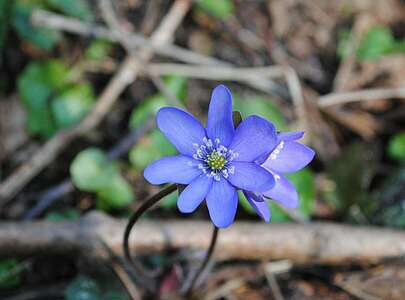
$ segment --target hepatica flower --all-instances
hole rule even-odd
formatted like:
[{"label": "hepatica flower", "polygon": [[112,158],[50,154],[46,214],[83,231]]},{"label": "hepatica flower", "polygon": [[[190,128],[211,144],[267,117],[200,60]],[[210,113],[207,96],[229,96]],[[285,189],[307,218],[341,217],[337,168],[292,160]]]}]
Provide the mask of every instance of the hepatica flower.
[{"label": "hepatica flower", "polygon": [[269,153],[256,160],[257,163],[267,170],[272,173],[275,179],[275,184],[273,188],[263,193],[256,193],[249,191],[244,191],[245,197],[258,214],[268,223],[270,219],[270,211],[268,205],[265,200],[269,198],[288,208],[297,208],[298,204],[298,194],[292,183],[283,174],[295,172],[303,168],[311,162],[314,157],[315,153],[312,149],[296,141],[304,136],[304,132],[287,132],[277,134],[277,146]]},{"label": "hepatica flower", "polygon": [[[276,166],[284,164],[285,151],[290,142],[302,146],[294,141],[301,133],[278,134],[272,123],[258,116],[250,116],[243,120],[235,130],[232,117],[232,97],[226,86],[220,85],[214,89],[209,107],[207,124],[205,129],[200,122],[187,112],[173,107],[163,107],[157,114],[157,125],[162,132],[177,149],[180,155],[163,158],[152,163],[144,170],[144,176],[152,184],[174,183],[187,185],[179,197],[177,203],[179,210],[184,213],[192,213],[201,203],[205,198],[211,220],[216,226],[221,228],[229,226],[233,221],[236,213],[238,202],[237,190],[244,191],[252,205],[265,220],[266,210],[262,208],[264,201],[263,196],[269,196],[273,188],[285,193],[284,178],[280,173],[289,172],[291,168],[280,168]],[[268,160],[272,160],[278,164],[269,166]],[[287,166],[294,165],[287,161]],[[276,196],[275,200],[282,198]]]}]

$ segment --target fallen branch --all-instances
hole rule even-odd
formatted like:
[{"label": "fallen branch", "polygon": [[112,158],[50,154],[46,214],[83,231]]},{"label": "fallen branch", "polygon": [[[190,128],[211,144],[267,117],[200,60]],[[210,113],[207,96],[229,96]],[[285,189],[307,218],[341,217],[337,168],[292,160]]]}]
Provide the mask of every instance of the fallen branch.
[{"label": "fallen branch", "polygon": [[[119,96],[125,89],[130,84],[135,80],[143,65],[151,58],[153,53],[150,49],[143,49],[136,57],[129,55],[125,58],[119,69],[101,94],[95,105],[87,116],[76,126],[70,129],[60,132],[47,142],[32,156],[30,160],[21,166],[10,176],[5,181],[0,184],[0,206],[4,205],[7,201],[18,193],[31,179],[45,168],[48,164],[54,160],[57,156],[70,141],[96,127],[108,112]],[[150,39],[155,47],[162,46],[171,40],[175,30],[180,24],[191,4],[189,0],[177,0],[160,24]]]},{"label": "fallen branch", "polygon": [[[289,224],[270,224],[251,222],[237,222],[228,229],[223,230],[219,239],[215,254],[218,259],[251,259],[255,260],[284,259],[290,260],[294,263],[329,264],[360,263],[374,263],[390,257],[400,257],[405,255],[405,232],[388,229],[343,225],[327,223]],[[94,212],[75,222],[52,222],[48,221],[26,222],[6,222],[0,223],[0,255],[34,255],[38,253],[81,254],[100,257],[103,252],[99,245],[99,238],[117,255],[122,255],[122,237],[127,220],[118,220],[97,212]],[[132,250],[139,255],[162,251],[170,247],[175,248],[191,247],[205,250],[209,242],[211,229],[211,223],[203,221],[156,221],[143,221],[138,224],[131,236],[130,245]]]}]

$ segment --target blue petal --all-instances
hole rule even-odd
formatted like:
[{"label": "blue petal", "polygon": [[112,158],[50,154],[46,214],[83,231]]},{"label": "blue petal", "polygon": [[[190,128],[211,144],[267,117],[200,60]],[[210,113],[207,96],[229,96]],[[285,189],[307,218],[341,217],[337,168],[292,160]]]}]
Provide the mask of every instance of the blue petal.
[{"label": "blue petal", "polygon": [[269,171],[255,163],[241,162],[233,162],[232,164],[234,167],[234,173],[229,175],[228,179],[231,184],[240,189],[257,192],[263,192],[267,191],[273,187],[275,183],[274,177]]},{"label": "blue petal", "polygon": [[209,191],[212,185],[213,177],[207,177],[206,174],[203,174],[193,180],[183,191],[178,198],[177,205],[180,211],[184,213],[190,213],[194,211],[200,204],[204,199]]},{"label": "blue petal", "polygon": [[182,184],[188,184],[194,179],[202,173],[196,166],[196,161],[192,158],[181,155],[175,156],[165,157],[154,162],[147,166],[144,171],[144,176],[146,180],[153,184],[175,183]]},{"label": "blue petal", "polygon": [[282,205],[288,208],[298,208],[298,195],[296,190],[292,183],[288,181],[288,179],[282,175],[273,173],[276,181],[275,186],[271,189],[263,194],[265,197],[270,198],[276,201]]},{"label": "blue petal", "polygon": [[270,222],[270,210],[267,202],[263,200],[263,198],[254,194],[255,193],[244,191],[244,194],[246,198],[250,204],[255,210],[260,217],[266,222]]},{"label": "blue petal", "polygon": [[236,189],[226,180],[223,178],[219,181],[214,181],[206,199],[210,217],[215,226],[220,228],[224,228],[230,226],[234,220],[237,208],[238,200]]},{"label": "blue petal", "polygon": [[197,144],[201,144],[203,139],[205,136],[205,130],[198,120],[188,113],[179,109],[171,107],[165,107],[160,109],[157,115],[157,125],[159,128],[169,140],[177,149],[182,154],[191,156],[196,151],[193,147],[193,143]]},{"label": "blue petal", "polygon": [[300,132],[282,132],[277,135],[278,141],[294,141],[300,139],[304,136],[304,132],[302,131],[298,131]]},{"label": "blue petal", "polygon": [[206,127],[208,137],[214,141],[217,137],[219,139],[222,145],[228,147],[232,141],[234,134],[235,129],[234,128],[232,113],[232,97],[230,91],[223,85],[219,85],[213,90],[209,107],[208,116]]},{"label": "blue petal", "polygon": [[301,169],[310,163],[314,157],[315,153],[312,149],[304,145],[297,142],[289,141],[282,141],[273,151],[268,158],[268,159],[261,165],[267,169],[281,173],[295,172]]},{"label": "blue petal", "polygon": [[236,129],[234,138],[229,148],[238,153],[238,157],[234,159],[237,161],[252,162],[260,156],[271,151],[275,147],[277,140],[277,134],[274,125],[268,121],[258,116],[250,116],[243,121]]}]

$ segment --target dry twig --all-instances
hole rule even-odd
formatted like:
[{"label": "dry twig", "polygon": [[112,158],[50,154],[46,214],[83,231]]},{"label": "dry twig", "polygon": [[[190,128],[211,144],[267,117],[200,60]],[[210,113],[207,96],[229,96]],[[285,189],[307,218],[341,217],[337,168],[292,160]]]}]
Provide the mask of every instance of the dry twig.
[{"label": "dry twig", "polygon": [[[273,224],[269,226],[263,223],[253,222],[238,222],[222,232],[218,240],[217,250],[215,254],[218,259],[237,259],[272,260],[289,259],[293,264],[306,263],[336,264],[359,263],[374,263],[389,257],[401,257],[405,255],[405,232],[388,229],[333,224],[328,223],[288,224]],[[0,223],[0,255],[32,255],[39,252],[68,254],[79,253],[86,255],[100,256],[99,238],[117,255],[122,255],[122,237],[127,220],[118,220],[97,212],[94,212],[75,222],[52,222],[48,221],[26,222],[6,222]],[[177,248],[190,247],[204,249],[209,242],[211,226],[208,222],[202,221],[141,221],[137,226],[131,237],[130,244],[131,249],[138,254],[148,254],[165,250],[168,247]]]},{"label": "dry twig", "polygon": [[395,88],[385,88],[367,89],[355,91],[345,92],[341,92],[333,93],[323,96],[319,97],[318,105],[321,107],[325,107],[342,104],[360,101],[374,101],[383,99],[400,98],[405,98],[405,86],[401,87]]}]

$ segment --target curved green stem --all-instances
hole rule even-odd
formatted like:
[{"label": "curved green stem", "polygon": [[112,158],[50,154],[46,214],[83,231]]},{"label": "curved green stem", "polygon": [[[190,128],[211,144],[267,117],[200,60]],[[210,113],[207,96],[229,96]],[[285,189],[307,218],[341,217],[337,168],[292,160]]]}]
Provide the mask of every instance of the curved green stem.
[{"label": "curved green stem", "polygon": [[153,206],[163,198],[177,189],[177,185],[173,184],[168,186],[164,189],[152,196],[143,203],[133,214],[130,218],[124,232],[123,246],[124,254],[125,258],[133,268],[141,283],[147,289],[154,293],[156,285],[153,278],[145,271],[141,264],[135,261],[132,257],[130,253],[129,244],[129,239],[132,229],[141,216],[150,208]]},{"label": "curved green stem", "polygon": [[186,298],[190,298],[191,294],[195,285],[207,266],[211,258],[214,251],[218,236],[219,231],[218,227],[214,226],[210,244],[207,252],[201,265],[196,272],[191,280],[189,285],[186,289],[185,291],[185,295],[189,297]]}]

